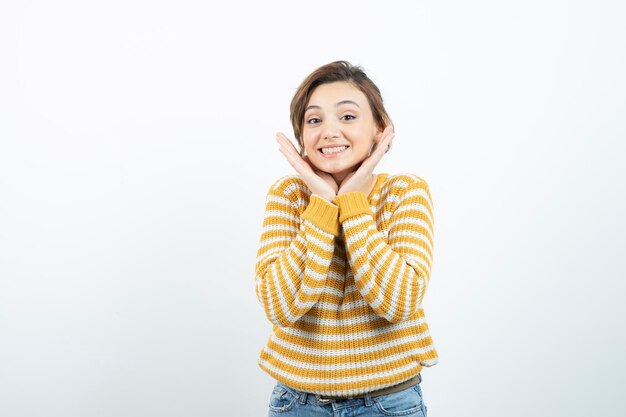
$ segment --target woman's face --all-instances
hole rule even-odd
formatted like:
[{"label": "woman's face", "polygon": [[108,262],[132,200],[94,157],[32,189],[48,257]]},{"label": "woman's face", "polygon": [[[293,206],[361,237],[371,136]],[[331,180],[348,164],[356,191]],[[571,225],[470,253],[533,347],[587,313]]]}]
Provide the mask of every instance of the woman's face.
[{"label": "woman's face", "polygon": [[334,82],[320,85],[314,90],[306,107],[304,117],[304,125],[302,133],[304,146],[310,162],[317,168],[332,175],[338,184],[351,172],[357,169],[360,164],[370,153],[373,145],[380,139],[380,131],[374,121],[372,112],[365,94],[356,87],[347,82]]}]

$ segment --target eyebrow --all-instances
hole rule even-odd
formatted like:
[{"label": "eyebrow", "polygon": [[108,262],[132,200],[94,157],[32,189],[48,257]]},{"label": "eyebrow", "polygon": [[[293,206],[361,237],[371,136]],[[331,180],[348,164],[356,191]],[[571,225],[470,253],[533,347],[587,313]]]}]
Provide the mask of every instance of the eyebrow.
[{"label": "eyebrow", "polygon": [[[352,104],[360,108],[360,106],[355,101],[349,100],[342,100],[336,104],[336,107],[338,107],[345,104]],[[305,110],[305,112],[311,109],[321,109],[321,107],[317,105],[309,105]]]}]

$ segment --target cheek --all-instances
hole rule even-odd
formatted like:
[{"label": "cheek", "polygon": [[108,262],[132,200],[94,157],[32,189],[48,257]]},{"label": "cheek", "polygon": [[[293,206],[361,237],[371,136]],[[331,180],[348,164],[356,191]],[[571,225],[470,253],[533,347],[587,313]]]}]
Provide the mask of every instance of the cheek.
[{"label": "cheek", "polygon": [[371,130],[368,126],[356,125],[351,127],[345,132],[354,138],[364,142],[370,141],[373,137],[375,132]]},{"label": "cheek", "polygon": [[314,135],[303,133],[303,141],[304,147],[308,149],[315,146],[315,143],[317,143],[317,141]]},{"label": "cheek", "polygon": [[352,141],[353,147],[356,149],[362,150],[364,149],[369,150],[374,140],[374,137],[368,129],[359,129],[358,131],[354,131],[352,135],[353,140]]}]

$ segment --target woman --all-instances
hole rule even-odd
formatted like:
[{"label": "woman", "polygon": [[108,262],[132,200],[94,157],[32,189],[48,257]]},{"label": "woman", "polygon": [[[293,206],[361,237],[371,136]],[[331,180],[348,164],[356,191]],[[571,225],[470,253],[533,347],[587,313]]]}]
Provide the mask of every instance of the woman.
[{"label": "woman", "polygon": [[394,136],[391,121],[384,107],[380,91],[361,69],[343,60],[317,68],[300,85],[291,102],[291,119],[300,152],[282,132],[277,135],[280,150],[298,174],[280,178],[268,189],[266,208],[256,265],[256,292],[268,318],[274,324],[272,333],[259,358],[259,366],[277,380],[269,405],[269,416],[333,416],[336,411],[350,409],[351,415],[427,415],[420,385],[422,367],[436,365],[438,358],[425,319],[422,303],[432,267],[433,221],[431,198],[427,182],[412,174],[373,173],[375,168],[389,148]]}]

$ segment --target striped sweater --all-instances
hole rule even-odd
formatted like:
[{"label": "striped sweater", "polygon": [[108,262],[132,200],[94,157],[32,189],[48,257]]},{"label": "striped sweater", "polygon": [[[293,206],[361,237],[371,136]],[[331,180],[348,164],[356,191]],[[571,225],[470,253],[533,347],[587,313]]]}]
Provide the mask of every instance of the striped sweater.
[{"label": "striped sweater", "polygon": [[337,196],[332,203],[310,192],[302,179],[295,175],[280,178],[269,188],[256,265],[256,294],[273,326],[272,334],[260,353],[259,366],[278,381],[297,389],[318,394],[341,396],[357,395],[401,383],[419,373],[422,367],[437,364],[438,356],[430,336],[422,305],[432,266],[433,240],[433,217],[431,197],[427,183],[418,176],[378,174],[375,185],[369,196],[361,192],[350,192]]}]

